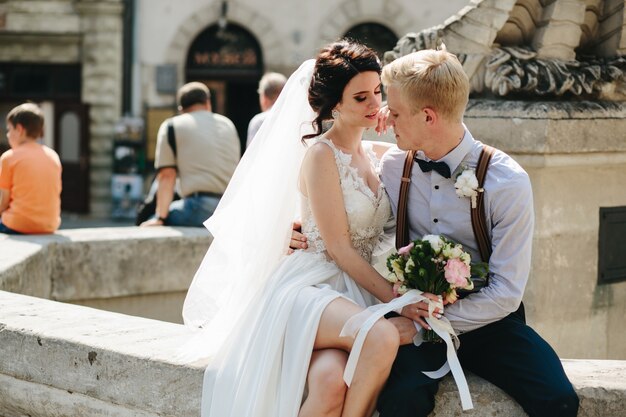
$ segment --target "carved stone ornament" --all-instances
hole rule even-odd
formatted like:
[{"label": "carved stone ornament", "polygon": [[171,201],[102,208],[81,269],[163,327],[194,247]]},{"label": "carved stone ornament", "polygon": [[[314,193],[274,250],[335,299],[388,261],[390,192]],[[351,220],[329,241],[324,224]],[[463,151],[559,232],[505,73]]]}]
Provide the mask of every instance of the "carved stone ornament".
[{"label": "carved stone ornament", "polygon": [[485,64],[484,87],[496,96],[505,96],[513,94],[536,96],[563,96],[569,94],[577,96],[600,96],[609,89],[615,89],[614,93],[626,94],[626,59],[622,57],[607,58],[590,56],[581,58],[575,61],[566,61],[554,59],[542,59],[536,58],[537,53],[526,47],[504,47],[494,49],[491,55]]},{"label": "carved stone ornament", "polygon": [[557,97],[578,96],[610,100],[626,100],[626,43],[625,0],[588,0],[582,1],[560,0],[473,0],[468,6],[439,26],[403,36],[392,51],[385,53],[385,64],[416,50],[434,49],[444,43],[447,50],[457,55],[469,77],[473,96],[522,96]]}]

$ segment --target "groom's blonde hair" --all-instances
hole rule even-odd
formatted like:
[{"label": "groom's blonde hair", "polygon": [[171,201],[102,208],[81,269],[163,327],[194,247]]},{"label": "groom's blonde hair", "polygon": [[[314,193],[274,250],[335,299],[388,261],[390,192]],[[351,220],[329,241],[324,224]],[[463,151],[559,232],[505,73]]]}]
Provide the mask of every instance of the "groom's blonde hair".
[{"label": "groom's blonde hair", "polygon": [[398,89],[408,105],[416,112],[425,107],[430,107],[445,119],[451,121],[462,121],[464,111],[469,99],[469,80],[461,64],[455,55],[446,51],[445,45],[439,50],[422,50],[403,56],[384,66],[382,72],[382,81],[385,86],[395,85]]}]

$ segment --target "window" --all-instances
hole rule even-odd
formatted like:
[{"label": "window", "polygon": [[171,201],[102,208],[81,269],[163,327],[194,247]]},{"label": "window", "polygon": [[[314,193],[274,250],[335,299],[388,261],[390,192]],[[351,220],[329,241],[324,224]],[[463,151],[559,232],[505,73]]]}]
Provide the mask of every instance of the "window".
[{"label": "window", "polygon": [[598,255],[598,284],[607,284],[626,281],[626,206],[620,207],[600,207],[600,217]]},{"label": "window", "polygon": [[364,44],[375,50],[382,62],[385,51],[393,50],[399,38],[387,27],[381,24],[375,23],[362,23],[354,26],[346,32],[344,36]]}]

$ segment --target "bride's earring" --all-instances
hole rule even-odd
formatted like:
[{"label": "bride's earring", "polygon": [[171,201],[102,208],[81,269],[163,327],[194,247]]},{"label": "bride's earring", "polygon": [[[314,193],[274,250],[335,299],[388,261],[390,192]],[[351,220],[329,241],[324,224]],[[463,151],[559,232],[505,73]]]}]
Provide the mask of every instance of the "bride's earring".
[{"label": "bride's earring", "polygon": [[331,117],[336,120],[337,119],[339,118],[340,114],[338,110],[334,109],[331,112]]}]

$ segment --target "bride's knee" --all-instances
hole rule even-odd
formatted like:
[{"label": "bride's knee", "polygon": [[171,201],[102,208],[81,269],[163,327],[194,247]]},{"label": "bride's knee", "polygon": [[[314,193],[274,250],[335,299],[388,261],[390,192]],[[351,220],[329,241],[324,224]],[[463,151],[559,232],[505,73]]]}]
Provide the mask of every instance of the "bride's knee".
[{"label": "bride's knee", "polygon": [[381,358],[388,357],[392,360],[395,358],[399,345],[400,341],[399,333],[394,325],[384,319],[379,319],[374,325],[367,336],[366,343],[368,345],[369,349],[375,351]]},{"label": "bride's knee", "polygon": [[343,379],[343,373],[345,365],[345,359],[342,365],[339,360],[327,360],[325,361],[319,361],[315,366],[310,369],[308,378],[309,390],[309,395],[315,398],[315,401],[319,401],[326,408],[332,410],[342,406],[346,395],[347,387]]}]

